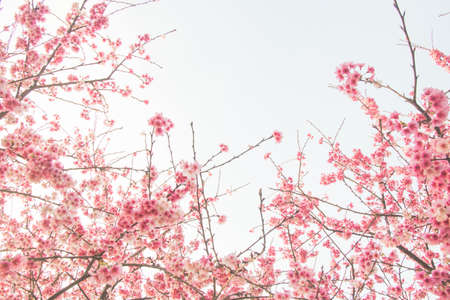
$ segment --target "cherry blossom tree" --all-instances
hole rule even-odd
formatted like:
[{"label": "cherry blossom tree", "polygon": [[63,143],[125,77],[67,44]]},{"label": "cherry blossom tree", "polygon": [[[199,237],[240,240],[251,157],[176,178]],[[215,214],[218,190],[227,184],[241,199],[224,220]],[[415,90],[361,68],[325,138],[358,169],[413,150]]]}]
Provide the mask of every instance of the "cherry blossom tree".
[{"label": "cherry blossom tree", "polygon": [[[139,97],[152,80],[151,75],[135,72],[134,65],[144,62],[153,67],[147,45],[173,31],[153,36],[143,33],[131,45],[122,45],[121,39],[108,37],[103,33],[119,12],[154,1],[135,2],[96,0],[83,0],[74,4],[64,16],[59,16],[42,2],[27,0],[19,7],[11,24],[4,24],[0,36],[0,293],[3,299],[351,299],[424,299],[428,297],[450,298],[449,235],[450,148],[448,92],[431,87],[419,91],[416,51],[427,51],[438,67],[450,72],[450,57],[437,49],[429,49],[414,44],[407,29],[405,14],[395,0],[394,4],[411,59],[412,91],[403,92],[378,80],[374,68],[364,63],[343,63],[337,69],[337,89],[359,104],[373,126],[373,148],[367,153],[357,148],[350,154],[343,153],[337,140],[321,133],[319,142],[329,148],[329,159],[334,171],[322,175],[321,185],[340,184],[354,197],[341,202],[336,195],[318,196],[304,185],[306,146],[312,135],[299,145],[297,156],[298,171],[291,175],[267,154],[263,157],[274,165],[278,177],[273,186],[259,191],[259,234],[247,247],[225,255],[216,245],[215,227],[227,220],[214,207],[224,194],[211,191],[209,178],[217,176],[221,168],[238,160],[270,140],[282,142],[282,134],[278,130],[239,152],[230,154],[227,144],[218,145],[217,152],[204,162],[197,158],[195,128],[192,123],[192,157],[175,161],[171,141],[172,121],[160,112],[150,118],[144,136],[145,148],[117,155],[107,147],[116,126],[107,114],[110,101],[136,101],[146,105],[148,101]],[[382,89],[410,105],[413,111],[408,113],[380,110],[375,99],[362,92],[362,87]],[[74,113],[86,121],[95,118],[95,128],[75,128],[69,132],[61,126],[61,122],[73,120]],[[169,154],[168,169],[155,157],[159,150]],[[49,25],[50,18],[58,20],[58,26]],[[275,196],[266,196],[268,190],[275,192]]]}]

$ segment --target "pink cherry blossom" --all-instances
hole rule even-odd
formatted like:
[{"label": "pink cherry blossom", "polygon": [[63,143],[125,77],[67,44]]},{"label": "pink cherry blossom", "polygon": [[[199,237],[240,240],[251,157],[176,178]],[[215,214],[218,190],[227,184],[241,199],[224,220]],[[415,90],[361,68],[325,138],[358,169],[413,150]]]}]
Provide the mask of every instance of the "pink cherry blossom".
[{"label": "pink cherry blossom", "polygon": [[283,137],[281,132],[277,131],[274,131],[273,134],[273,136],[275,140],[277,143],[281,143],[282,139],[282,137]]}]

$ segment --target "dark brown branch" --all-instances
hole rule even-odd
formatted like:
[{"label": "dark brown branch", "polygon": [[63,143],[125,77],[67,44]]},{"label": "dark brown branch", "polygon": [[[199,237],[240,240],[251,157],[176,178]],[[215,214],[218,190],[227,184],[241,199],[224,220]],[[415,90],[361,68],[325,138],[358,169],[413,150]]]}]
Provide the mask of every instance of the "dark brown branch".
[{"label": "dark brown branch", "polygon": [[421,266],[428,272],[430,272],[434,269],[426,263],[412,252],[401,245],[400,245],[396,247],[398,248],[398,249],[416,262]]},{"label": "dark brown branch", "polygon": [[70,289],[74,286],[85,280],[90,277],[90,276],[89,272],[93,265],[96,260],[100,259],[100,257],[95,257],[97,258],[93,258],[88,265],[83,275],[78,279],[74,281],[51,296],[46,300],[52,300],[56,299],[64,293]]}]

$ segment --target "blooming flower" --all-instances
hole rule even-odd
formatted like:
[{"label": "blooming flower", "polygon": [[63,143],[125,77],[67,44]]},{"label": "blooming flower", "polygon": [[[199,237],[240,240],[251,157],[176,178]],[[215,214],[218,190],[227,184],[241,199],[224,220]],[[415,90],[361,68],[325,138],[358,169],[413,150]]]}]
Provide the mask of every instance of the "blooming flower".
[{"label": "blooming flower", "polygon": [[276,142],[279,143],[282,141],[282,133],[279,131],[275,130],[273,133],[273,136]]},{"label": "blooming flower", "polygon": [[228,152],[229,149],[227,145],[223,144],[220,144],[219,147],[220,147],[220,151],[223,152]]}]

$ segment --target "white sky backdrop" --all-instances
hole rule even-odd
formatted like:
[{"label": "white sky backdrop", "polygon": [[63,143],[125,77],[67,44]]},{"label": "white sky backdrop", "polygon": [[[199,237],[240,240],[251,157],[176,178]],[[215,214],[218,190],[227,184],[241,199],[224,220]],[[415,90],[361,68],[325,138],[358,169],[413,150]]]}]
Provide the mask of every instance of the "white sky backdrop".
[{"label": "white sky backdrop", "polygon": [[[285,137],[283,144],[270,145],[225,169],[222,178],[222,186],[228,187],[250,182],[250,186],[232,196],[222,199],[223,209],[229,216],[229,222],[221,228],[217,240],[223,249],[234,250],[238,244],[244,245],[249,241],[246,233],[250,227],[259,224],[257,210],[258,201],[257,192],[259,187],[274,186],[275,172],[269,163],[263,160],[263,153],[271,151],[274,159],[281,162],[294,158],[296,153],[296,131],[299,130],[304,141],[306,132],[317,133],[305,121],[310,120],[327,134],[333,135],[344,117],[346,122],[339,138],[344,148],[349,150],[354,147],[370,147],[369,124],[357,105],[336,90],[327,87],[336,82],[334,72],[337,65],[345,61],[366,62],[375,67],[377,76],[382,81],[406,91],[411,87],[410,55],[407,47],[397,45],[405,38],[399,27],[400,20],[390,0],[370,1],[361,0],[323,1],[284,0],[272,1],[241,0],[219,1],[193,0],[165,0],[131,12],[125,22],[110,27],[125,38],[145,30],[155,34],[176,28],[177,32],[155,42],[151,48],[152,59],[165,67],[162,71],[155,68],[153,84],[149,91],[150,111],[161,111],[175,121],[174,138],[179,157],[185,153],[190,156],[190,121],[194,121],[200,155],[204,157],[215,151],[220,142],[229,144],[231,152],[240,150],[276,129],[281,130]],[[434,46],[446,53],[450,53],[450,16],[438,17],[438,15],[450,11],[450,1],[399,1],[401,8],[407,11],[406,20],[413,42],[430,48]],[[418,70],[421,77],[419,83],[421,88],[431,86],[448,90],[450,86],[448,76],[443,69],[435,67],[425,51],[418,51]],[[319,173],[326,166],[327,148],[311,146],[307,152],[308,162],[311,173],[308,179],[312,190],[318,190]],[[408,108],[399,104],[399,99],[379,92],[376,98],[383,105]],[[130,111],[124,122],[129,122],[135,112]],[[270,196],[270,191],[264,190],[265,195]]]},{"label": "white sky backdrop", "polygon": [[[390,0],[369,1],[365,0],[281,0],[275,1],[237,0],[219,1],[195,0],[163,0],[117,14],[111,23],[110,34],[129,42],[139,34],[147,32],[153,35],[175,29],[175,33],[152,43],[149,49],[153,60],[165,68],[161,69],[144,65],[155,79],[146,95],[151,104],[146,107],[128,102],[112,106],[112,114],[119,124],[127,128],[117,136],[121,145],[134,150],[142,145],[142,138],[139,134],[146,126],[146,120],[156,112],[161,112],[172,119],[175,125],[172,135],[176,160],[192,158],[189,122],[194,121],[198,148],[201,162],[217,150],[220,143],[229,145],[231,153],[236,153],[278,129],[284,133],[283,144],[269,144],[223,170],[222,185],[223,189],[251,182],[249,187],[221,200],[220,210],[229,216],[228,224],[220,226],[217,238],[219,249],[240,249],[249,242],[248,229],[259,224],[257,190],[261,187],[274,186],[276,175],[272,166],[262,158],[265,152],[271,152],[274,160],[281,162],[296,158],[296,131],[299,130],[303,141],[307,132],[318,133],[305,121],[310,120],[328,135],[333,136],[341,121],[347,118],[339,139],[345,150],[355,147],[369,148],[371,144],[368,135],[370,125],[358,105],[327,85],[336,83],[334,72],[338,65],[347,61],[367,63],[375,67],[377,78],[403,91],[411,89],[410,55],[407,47],[398,45],[404,38],[399,26],[400,20]],[[448,54],[450,50],[450,15],[438,17],[438,15],[450,11],[450,0],[400,0],[399,4],[406,12],[406,22],[413,42],[430,48],[434,46]],[[446,90],[450,88],[447,72],[433,64],[427,53],[418,50],[419,89],[430,86]],[[312,145],[307,150],[310,190],[318,190],[319,175],[326,165],[327,148]],[[407,108],[399,99],[384,93],[369,91],[383,107]],[[52,7],[69,5],[72,1],[44,1]],[[2,5],[7,7],[14,0],[3,0]],[[268,197],[272,194],[266,189],[263,193]],[[333,196],[344,196],[335,190]]]}]

